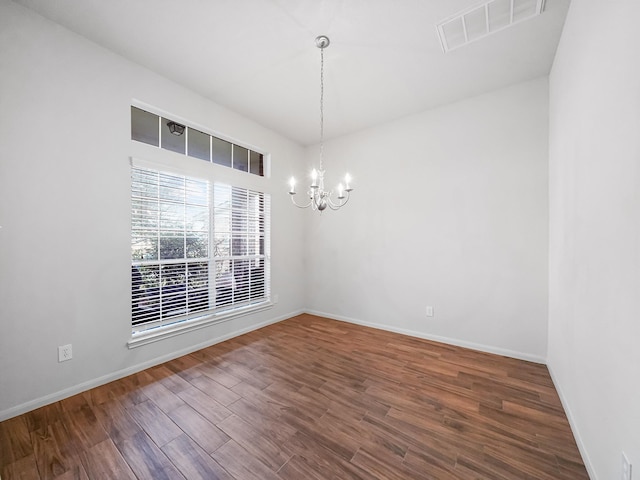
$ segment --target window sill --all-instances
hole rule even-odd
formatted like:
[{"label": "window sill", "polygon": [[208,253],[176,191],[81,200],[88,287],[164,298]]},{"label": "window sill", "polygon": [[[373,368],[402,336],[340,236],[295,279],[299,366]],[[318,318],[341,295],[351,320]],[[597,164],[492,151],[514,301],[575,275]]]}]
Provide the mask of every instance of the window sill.
[{"label": "window sill", "polygon": [[129,349],[135,348],[189,332],[234,319],[243,316],[255,313],[269,309],[273,307],[273,302],[267,301],[262,303],[241,308],[231,311],[208,315],[167,326],[154,328],[149,330],[133,334],[131,339],[126,343]]}]

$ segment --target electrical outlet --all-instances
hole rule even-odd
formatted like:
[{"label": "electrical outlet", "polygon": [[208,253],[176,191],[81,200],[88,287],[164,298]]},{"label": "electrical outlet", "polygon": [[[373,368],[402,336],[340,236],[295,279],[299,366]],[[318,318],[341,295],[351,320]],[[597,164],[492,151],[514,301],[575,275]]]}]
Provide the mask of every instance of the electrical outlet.
[{"label": "electrical outlet", "polygon": [[622,452],[622,475],[621,479],[624,480],[632,480],[632,466],[625,454],[626,453]]},{"label": "electrical outlet", "polygon": [[427,306],[426,309],[426,313],[427,317],[433,317],[434,315],[434,311],[433,306]]},{"label": "electrical outlet", "polygon": [[58,348],[58,358],[59,362],[63,362],[72,359],[72,346],[73,345],[69,344],[68,345],[60,346]]}]

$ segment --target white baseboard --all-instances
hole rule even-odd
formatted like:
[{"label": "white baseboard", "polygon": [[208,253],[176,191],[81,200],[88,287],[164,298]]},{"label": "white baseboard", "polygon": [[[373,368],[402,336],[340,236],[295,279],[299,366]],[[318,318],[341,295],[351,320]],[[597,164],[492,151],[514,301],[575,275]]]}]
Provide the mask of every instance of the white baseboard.
[{"label": "white baseboard", "polygon": [[18,405],[4,410],[0,411],[0,422],[77,394],[133,374],[154,366],[230,339],[301,314],[305,310],[300,310],[241,329],[174,352],[117,371],[73,386]]},{"label": "white baseboard", "polygon": [[546,359],[543,357],[502,348],[469,342],[447,337],[427,334],[421,332],[405,329],[393,327],[388,325],[368,322],[348,317],[312,310],[306,310],[306,313],[341,321],[392,332],[433,341],[462,347],[487,353],[490,353],[513,358],[541,364],[546,364]]},{"label": "white baseboard", "polygon": [[571,410],[550,364],[546,364],[556,390],[558,394],[568,420],[578,448],[588,474],[591,480],[598,480],[598,478],[588,455],[587,450],[581,438],[579,430],[575,421]]}]

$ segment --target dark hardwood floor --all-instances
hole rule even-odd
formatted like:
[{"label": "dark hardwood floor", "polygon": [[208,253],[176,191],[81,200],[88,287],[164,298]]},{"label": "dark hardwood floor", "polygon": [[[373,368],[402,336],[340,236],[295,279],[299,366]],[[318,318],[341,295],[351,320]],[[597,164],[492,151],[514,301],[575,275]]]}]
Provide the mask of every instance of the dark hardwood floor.
[{"label": "dark hardwood floor", "polygon": [[0,469],[2,480],[21,479],[261,479],[430,479],[518,479],[588,479],[560,401],[545,366],[311,316],[304,314],[166,363],[0,423]]}]

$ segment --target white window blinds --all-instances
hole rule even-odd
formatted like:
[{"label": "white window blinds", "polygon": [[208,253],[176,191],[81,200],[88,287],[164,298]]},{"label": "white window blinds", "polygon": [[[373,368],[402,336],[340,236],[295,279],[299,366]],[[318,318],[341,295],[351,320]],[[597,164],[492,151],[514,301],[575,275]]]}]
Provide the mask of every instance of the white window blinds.
[{"label": "white window blinds", "polygon": [[230,312],[268,301],[270,276],[268,260],[270,208],[268,195],[247,189],[169,173],[133,166],[132,173],[132,325],[133,333],[222,312]]}]

